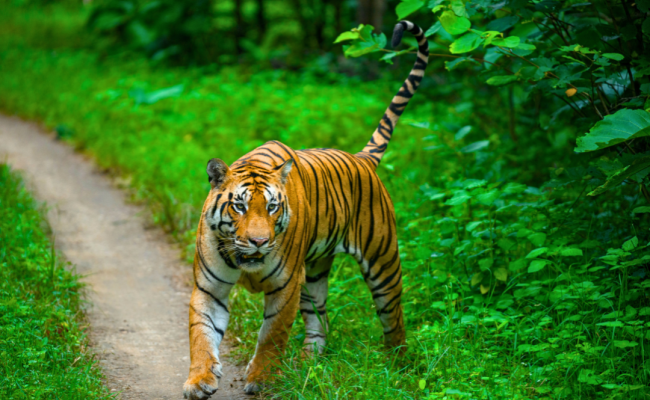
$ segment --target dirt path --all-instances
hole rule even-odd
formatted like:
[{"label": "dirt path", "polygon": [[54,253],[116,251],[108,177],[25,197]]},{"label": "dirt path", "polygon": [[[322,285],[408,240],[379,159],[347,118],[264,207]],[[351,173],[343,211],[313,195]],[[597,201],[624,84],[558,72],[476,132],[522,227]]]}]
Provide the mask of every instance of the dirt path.
[{"label": "dirt path", "polygon": [[[57,246],[85,277],[84,281],[89,284],[92,306],[89,311],[93,347],[99,356],[111,390],[122,392],[120,399],[182,399],[182,388],[189,369],[189,348],[187,326],[191,271],[180,259],[180,252],[168,242],[159,229],[145,229],[145,220],[140,216],[147,213],[142,208],[126,204],[123,193],[113,187],[108,179],[82,157],[34,125],[15,118],[0,115],[0,158],[22,172],[28,186],[37,198],[49,204],[48,217],[54,233]],[[221,387],[212,399],[250,399],[242,390],[241,371],[227,363],[226,356]],[[222,344],[222,354],[229,352]]]}]

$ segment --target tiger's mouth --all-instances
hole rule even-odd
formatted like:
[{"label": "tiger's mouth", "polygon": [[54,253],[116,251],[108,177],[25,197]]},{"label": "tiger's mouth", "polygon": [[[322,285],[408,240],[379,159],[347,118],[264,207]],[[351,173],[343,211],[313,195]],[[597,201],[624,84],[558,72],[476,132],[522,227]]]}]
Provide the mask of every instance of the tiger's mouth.
[{"label": "tiger's mouth", "polygon": [[263,263],[264,261],[265,256],[258,252],[251,255],[239,254],[236,257],[236,261],[239,266],[243,266],[251,264]]}]

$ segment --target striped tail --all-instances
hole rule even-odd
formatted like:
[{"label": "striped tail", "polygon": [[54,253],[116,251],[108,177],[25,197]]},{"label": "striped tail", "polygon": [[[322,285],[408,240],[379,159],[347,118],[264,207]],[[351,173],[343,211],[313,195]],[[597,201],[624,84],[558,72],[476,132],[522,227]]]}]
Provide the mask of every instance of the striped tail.
[{"label": "striped tail", "polygon": [[417,25],[409,21],[401,21],[395,26],[392,39],[392,46],[397,47],[400,43],[405,29],[416,37],[418,44],[418,51],[416,61],[408,77],[391,102],[377,128],[373,134],[370,140],[364,148],[358,155],[371,161],[376,167],[379,163],[384,154],[398,120],[411,98],[417,90],[424,75],[425,69],[428,63],[429,49],[427,40],[422,29]]}]

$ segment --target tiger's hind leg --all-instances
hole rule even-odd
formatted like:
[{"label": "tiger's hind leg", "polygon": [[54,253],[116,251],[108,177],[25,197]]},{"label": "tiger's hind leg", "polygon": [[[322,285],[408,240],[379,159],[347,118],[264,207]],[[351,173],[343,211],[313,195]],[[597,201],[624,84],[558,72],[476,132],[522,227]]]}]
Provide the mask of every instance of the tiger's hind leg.
[{"label": "tiger's hind leg", "polygon": [[328,292],[328,277],[334,258],[335,257],[331,256],[311,263],[306,266],[306,281],[304,286],[301,291],[300,306],[301,315],[304,321],[306,332],[304,343],[304,350],[307,352],[315,352],[322,353],[325,345],[328,328],[328,320],[326,312],[326,304]]},{"label": "tiger's hind leg", "polygon": [[356,254],[365,281],[371,293],[376,307],[376,311],[383,327],[385,345],[389,348],[399,348],[400,352],[405,350],[405,331],[401,301],[402,291],[402,273],[397,239],[394,234],[395,228],[393,224],[393,229],[389,229],[387,233],[379,233],[374,236],[368,250],[360,257]]}]

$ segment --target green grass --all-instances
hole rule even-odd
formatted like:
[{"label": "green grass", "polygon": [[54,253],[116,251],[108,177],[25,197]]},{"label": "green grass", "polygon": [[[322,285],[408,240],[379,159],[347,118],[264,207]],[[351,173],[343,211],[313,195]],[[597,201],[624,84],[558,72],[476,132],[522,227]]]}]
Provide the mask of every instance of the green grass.
[{"label": "green grass", "polygon": [[[438,86],[426,81],[403,118],[378,172],[395,202],[404,275],[404,301],[409,352],[395,361],[381,349],[381,331],[369,294],[352,259],[338,257],[331,280],[328,307],[332,324],[328,348],[322,357],[301,362],[298,351],[305,330],[298,318],[281,374],[266,393],[283,398],[312,399],[358,398],[399,399],[444,398],[644,398],[650,389],[648,271],[649,214],[631,212],[643,202],[630,184],[593,200],[582,195],[596,172],[565,168],[548,168],[571,157],[571,122],[560,132],[548,132],[520,123],[519,144],[509,139],[507,120],[485,108],[501,102],[500,93],[464,86],[465,80]],[[363,147],[401,79],[366,82],[344,77],[326,80],[307,73],[206,68],[173,69],[153,66],[142,60],[104,59],[96,52],[60,37],[45,48],[27,39],[10,46],[15,39],[0,36],[0,108],[43,123],[129,184],[135,201],[146,202],[154,212],[154,218],[186,247],[186,256],[192,257],[195,227],[208,187],[204,170],[207,159],[217,156],[229,163],[269,139],[279,139],[293,148],[334,147],[353,152]],[[239,340],[236,352],[243,361],[252,355],[261,320],[261,298],[236,289],[231,299],[233,312],[229,329]],[[74,32],[82,19],[71,13],[59,22],[40,17],[41,10],[21,10],[35,15],[13,20],[14,32],[47,32],[50,26],[62,25],[62,32]],[[430,128],[418,127],[413,121],[431,121]]]},{"label": "green grass", "polygon": [[84,329],[85,324],[81,310],[83,287],[73,269],[58,257],[47,234],[40,209],[23,186],[20,178],[2,163],[0,169],[0,399],[89,399],[112,398],[102,383],[102,375],[91,352],[87,348],[87,339]]}]

